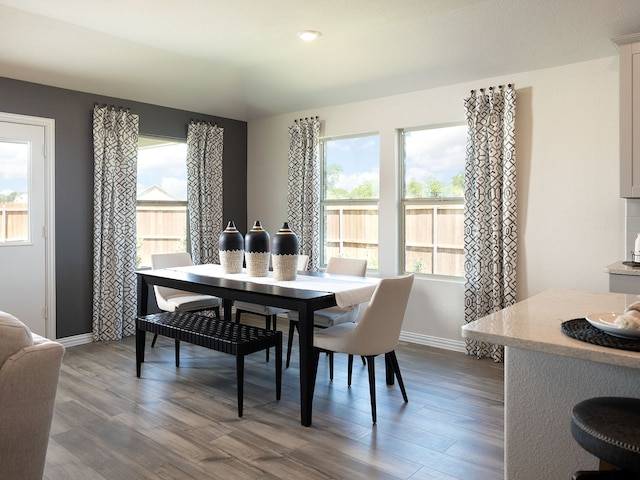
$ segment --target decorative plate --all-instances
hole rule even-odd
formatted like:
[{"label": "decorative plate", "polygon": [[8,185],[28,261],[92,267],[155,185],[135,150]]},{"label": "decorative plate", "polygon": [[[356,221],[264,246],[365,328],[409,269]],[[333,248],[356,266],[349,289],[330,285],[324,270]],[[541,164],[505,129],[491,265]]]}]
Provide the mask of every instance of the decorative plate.
[{"label": "decorative plate", "polygon": [[617,312],[600,312],[596,313],[590,314],[585,317],[588,322],[595,327],[611,335],[618,336],[618,337],[640,339],[640,329],[626,329],[618,326],[613,322],[618,316],[623,315],[623,313]]}]

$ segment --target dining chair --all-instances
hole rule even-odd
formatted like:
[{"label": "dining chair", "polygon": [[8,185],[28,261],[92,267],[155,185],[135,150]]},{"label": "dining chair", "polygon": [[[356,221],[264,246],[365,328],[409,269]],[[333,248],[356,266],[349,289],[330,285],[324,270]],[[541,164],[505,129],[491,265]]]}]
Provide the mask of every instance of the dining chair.
[{"label": "dining chair", "polygon": [[[154,285],[154,291],[158,308],[166,312],[183,311],[195,312],[197,311],[212,310],[216,318],[220,318],[220,313],[221,299],[214,296],[201,294],[165,287],[158,286]],[[178,253],[156,254],[151,254],[151,260],[152,268],[155,269],[189,266],[193,265],[192,258],[188,252],[176,252]],[[152,349],[154,346],[158,335],[155,334],[151,344]]]},{"label": "dining chair", "polygon": [[[325,328],[347,322],[353,322],[357,321],[360,310],[360,305],[345,307],[334,307],[318,310],[314,313],[314,327],[321,328]],[[332,274],[336,274],[365,277],[367,265],[367,260],[339,257],[331,257],[328,261],[325,273]],[[286,368],[289,367],[293,342],[293,336],[294,332],[298,327],[298,311],[288,311],[288,317],[290,321],[286,362]],[[329,353],[330,369],[330,379],[333,379],[333,356]]]},{"label": "dining chair", "polygon": [[367,305],[360,320],[356,323],[350,322],[332,326],[314,333],[314,349],[316,372],[316,377],[320,352],[348,353],[348,385],[351,385],[353,361],[353,355],[365,357],[368,369],[372,416],[373,424],[377,423],[375,381],[375,356],[384,354],[388,365],[392,367],[405,403],[408,399],[395,352],[397,346],[414,276],[411,274],[401,277],[382,279],[378,284],[371,299]]},{"label": "dining chair", "polygon": [[[256,304],[240,301],[236,301],[234,305],[236,313],[235,318],[236,323],[240,323],[242,313],[251,313],[265,317],[265,327],[268,331],[270,329],[277,330],[277,314],[286,314],[290,310],[275,307]],[[306,271],[308,266],[309,256],[307,255],[298,255],[297,262],[297,271]],[[266,360],[269,361],[269,348],[266,351]]]}]

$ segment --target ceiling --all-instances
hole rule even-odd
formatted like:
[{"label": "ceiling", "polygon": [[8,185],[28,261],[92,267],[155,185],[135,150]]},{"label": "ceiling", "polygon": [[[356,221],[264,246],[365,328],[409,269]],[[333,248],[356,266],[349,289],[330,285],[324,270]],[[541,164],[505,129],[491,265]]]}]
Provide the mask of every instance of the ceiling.
[{"label": "ceiling", "polygon": [[[606,57],[618,53],[613,38],[640,32],[640,0],[214,0],[0,0],[0,76],[247,121],[262,117],[335,105]],[[317,29],[323,34],[315,43],[303,43],[295,34],[302,29]]]}]

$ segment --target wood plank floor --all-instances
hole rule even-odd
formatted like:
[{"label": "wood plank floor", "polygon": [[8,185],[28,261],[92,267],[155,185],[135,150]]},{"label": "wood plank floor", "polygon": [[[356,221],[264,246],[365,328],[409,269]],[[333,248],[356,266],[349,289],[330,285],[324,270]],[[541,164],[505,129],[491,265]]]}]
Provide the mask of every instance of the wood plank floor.
[{"label": "wood plank floor", "polygon": [[68,348],[63,361],[44,477],[48,480],[229,479],[329,479],[494,480],[503,479],[503,366],[450,351],[401,342],[397,354],[410,402],[404,404],[398,386],[385,386],[383,357],[376,362],[378,422],[374,427],[371,423],[367,370],[356,360],[352,388],[346,386],[346,356],[336,354],[335,379],[329,382],[328,362],[321,356],[314,400],[313,427],[300,426],[297,349],[294,353],[291,367],[283,371],[282,399],[276,403],[273,361],[266,363],[264,351],[245,357],[244,417],[237,417],[234,357],[183,343],[180,368],[175,369],[173,341],[160,337],[152,350],[148,334],[146,358],[140,380],[135,375],[135,343],[133,337],[117,342],[104,342]]}]

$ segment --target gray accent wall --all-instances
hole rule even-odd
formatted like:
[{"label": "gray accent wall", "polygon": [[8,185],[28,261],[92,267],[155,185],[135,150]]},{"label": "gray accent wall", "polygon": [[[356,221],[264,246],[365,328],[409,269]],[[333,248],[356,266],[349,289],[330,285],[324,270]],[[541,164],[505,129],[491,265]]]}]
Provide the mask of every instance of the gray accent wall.
[{"label": "gray accent wall", "polygon": [[57,338],[90,333],[92,328],[93,149],[92,144],[92,112],[96,104],[127,108],[140,117],[140,134],[181,139],[186,139],[187,127],[190,120],[208,121],[224,128],[223,172],[224,190],[224,222],[234,219],[240,231],[246,231],[247,205],[247,126],[246,122],[137,102],[47,86],[0,77],[0,111],[10,113],[55,119],[55,228],[56,300]]}]

